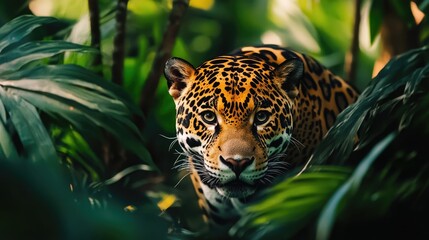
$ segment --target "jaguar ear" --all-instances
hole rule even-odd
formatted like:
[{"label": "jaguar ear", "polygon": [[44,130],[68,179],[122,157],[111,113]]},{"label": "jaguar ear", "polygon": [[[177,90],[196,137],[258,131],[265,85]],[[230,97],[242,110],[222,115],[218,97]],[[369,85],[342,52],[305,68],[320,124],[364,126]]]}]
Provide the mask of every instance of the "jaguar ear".
[{"label": "jaguar ear", "polygon": [[165,77],[166,77],[169,90],[169,93],[173,98],[175,100],[180,97],[182,91],[187,85],[189,80],[194,73],[195,69],[191,64],[186,61],[182,59],[173,57],[168,60],[165,65],[164,72]]},{"label": "jaguar ear", "polygon": [[280,79],[281,88],[286,91],[289,97],[293,99],[298,95],[299,90],[299,85],[303,77],[303,73],[304,69],[303,62],[299,59],[289,59],[284,62],[276,68],[275,73],[278,79]]}]

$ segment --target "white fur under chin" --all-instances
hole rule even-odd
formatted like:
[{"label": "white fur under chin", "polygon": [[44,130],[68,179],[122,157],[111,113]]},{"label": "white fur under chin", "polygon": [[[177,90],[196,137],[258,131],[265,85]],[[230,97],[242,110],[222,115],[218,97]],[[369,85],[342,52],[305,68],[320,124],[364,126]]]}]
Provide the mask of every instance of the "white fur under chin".
[{"label": "white fur under chin", "polygon": [[243,187],[238,191],[231,191],[227,189],[224,187],[217,187],[216,189],[218,193],[224,197],[229,198],[244,198],[249,196],[255,193],[255,189],[252,189],[248,187]]}]

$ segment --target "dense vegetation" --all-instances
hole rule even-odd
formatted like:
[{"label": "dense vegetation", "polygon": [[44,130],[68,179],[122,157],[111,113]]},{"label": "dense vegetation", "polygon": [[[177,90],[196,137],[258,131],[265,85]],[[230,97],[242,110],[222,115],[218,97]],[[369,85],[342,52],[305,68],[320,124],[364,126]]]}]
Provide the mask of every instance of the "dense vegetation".
[{"label": "dense vegetation", "polygon": [[[0,203],[0,237],[13,239],[42,237],[46,239],[147,239],[220,237],[205,229],[196,206],[194,193],[185,173],[179,173],[173,168],[179,149],[174,144],[174,106],[161,73],[164,60],[172,55],[187,59],[196,66],[210,57],[228,52],[240,46],[266,42],[290,46],[314,56],[338,74],[351,81],[362,93],[357,103],[346,109],[308,163],[281,179],[274,187],[263,192],[245,209],[246,215],[222,237],[250,239],[298,238],[303,239],[361,239],[370,235],[375,238],[427,236],[429,189],[428,137],[429,133],[429,66],[428,23],[423,14],[428,13],[429,1],[359,1],[283,1],[279,0],[261,1],[189,1],[184,0],[118,1],[97,0],[27,1],[0,2],[0,172],[2,197]],[[373,71],[378,74],[371,80]]]}]

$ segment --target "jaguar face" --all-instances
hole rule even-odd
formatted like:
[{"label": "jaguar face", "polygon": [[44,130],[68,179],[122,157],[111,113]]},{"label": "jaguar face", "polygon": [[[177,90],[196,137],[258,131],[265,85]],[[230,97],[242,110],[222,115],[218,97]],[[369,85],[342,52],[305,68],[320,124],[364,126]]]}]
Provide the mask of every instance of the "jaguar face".
[{"label": "jaguar face", "polygon": [[287,168],[287,164],[284,160],[285,151],[291,141],[293,126],[293,100],[298,92],[296,84],[303,75],[303,63],[298,59],[290,59],[276,68],[259,59],[240,56],[222,56],[206,62],[197,68],[181,59],[173,58],[166,63],[165,74],[169,87],[169,93],[173,97],[176,107],[176,130],[178,142],[189,159],[190,170],[197,172],[202,183],[225,197],[232,198],[243,198],[253,194],[261,186],[269,183],[278,175],[284,172]]}]

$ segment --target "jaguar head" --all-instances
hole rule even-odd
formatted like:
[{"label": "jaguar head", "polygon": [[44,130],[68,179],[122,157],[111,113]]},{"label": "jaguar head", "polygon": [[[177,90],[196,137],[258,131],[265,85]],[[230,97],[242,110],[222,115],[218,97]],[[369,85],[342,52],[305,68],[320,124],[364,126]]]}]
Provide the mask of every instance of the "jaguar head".
[{"label": "jaguar head", "polygon": [[250,196],[260,187],[271,182],[273,178],[282,173],[286,170],[285,151],[291,141],[293,126],[293,101],[298,94],[298,84],[303,75],[303,62],[298,59],[291,59],[276,67],[267,64],[262,59],[239,56],[222,56],[206,62],[196,68],[184,60],[177,58],[172,58],[167,61],[164,73],[167,80],[170,94],[174,100],[176,107],[176,130],[178,142],[185,153],[189,157],[191,170],[197,172],[203,184],[217,191],[222,196],[232,198],[242,198]]}]

